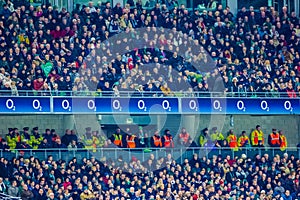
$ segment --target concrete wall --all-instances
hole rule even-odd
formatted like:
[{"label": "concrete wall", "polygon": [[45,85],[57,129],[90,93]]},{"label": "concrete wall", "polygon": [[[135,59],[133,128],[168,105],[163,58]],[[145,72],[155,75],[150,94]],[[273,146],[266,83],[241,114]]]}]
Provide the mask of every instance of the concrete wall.
[{"label": "concrete wall", "polygon": [[[163,132],[167,127],[174,134],[178,133],[182,127],[185,127],[189,133],[190,133],[195,137],[197,142],[201,130],[206,127],[212,128],[212,127],[217,126],[223,133],[227,133],[230,128],[234,129],[235,133],[240,134],[242,130],[246,130],[248,134],[258,124],[262,125],[262,129],[266,135],[270,133],[272,128],[282,129],[286,133],[290,146],[295,145],[300,142],[299,129],[300,117],[291,115],[287,116],[261,116],[239,115],[233,115],[233,127],[230,126],[230,116],[206,115],[188,115],[184,116],[178,115],[164,115],[162,116],[157,116],[157,128]],[[76,128],[79,135],[83,135],[85,128],[91,126],[93,130],[99,130],[100,127],[98,115],[0,115],[0,137],[6,134],[9,127],[16,127],[21,129],[25,126],[29,126],[31,128],[35,126],[39,127],[41,134],[47,128],[55,128],[59,134],[63,134],[65,129],[69,128],[70,129]]]}]

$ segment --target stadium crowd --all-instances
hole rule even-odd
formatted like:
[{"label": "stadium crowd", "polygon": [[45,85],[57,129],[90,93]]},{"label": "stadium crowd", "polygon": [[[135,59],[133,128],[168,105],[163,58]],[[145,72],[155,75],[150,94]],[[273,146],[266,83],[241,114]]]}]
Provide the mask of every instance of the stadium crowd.
[{"label": "stadium crowd", "polygon": [[[112,5],[108,2],[94,6],[92,2],[85,6],[77,5],[73,11],[68,11],[64,8],[60,9],[55,6],[45,5],[36,7],[16,1],[15,5],[8,0],[0,11],[0,71],[1,89],[13,95],[23,95],[25,90],[38,92],[43,95],[67,95],[63,91],[69,91],[76,95],[90,95],[113,94],[118,95],[123,91],[132,91],[152,95],[156,93],[168,96],[180,95],[183,91],[193,95],[193,91],[204,93],[211,91],[222,82],[225,87],[218,87],[217,92],[224,92],[232,94],[247,92],[249,96],[277,96],[282,93],[284,96],[295,97],[299,95],[300,87],[299,81],[300,67],[300,59],[299,55],[300,39],[299,17],[294,12],[288,13],[286,6],[277,12],[273,7],[262,7],[259,11],[255,11],[253,7],[241,9],[236,16],[232,14],[229,7],[225,7],[212,0],[200,6],[209,5],[209,9],[201,11],[197,9],[190,11],[183,5],[179,5],[176,0],[164,1],[160,3],[156,3],[149,9],[144,9],[139,0],[135,4],[131,1],[122,8],[120,4]],[[148,1],[149,6],[154,2]]]},{"label": "stadium crowd", "polygon": [[157,130],[151,133],[143,130],[143,127],[140,126],[138,131],[134,131],[129,128],[123,131],[118,127],[111,135],[107,135],[101,130],[94,130],[90,127],[86,127],[86,133],[82,135],[78,135],[75,129],[71,130],[67,129],[64,135],[57,134],[55,129],[46,129],[43,134],[39,133],[38,127],[34,127],[30,134],[29,127],[24,127],[22,132],[17,129],[19,128],[9,128],[5,138],[0,138],[0,149],[4,151],[31,149],[70,149],[68,150],[87,149],[96,152],[97,148],[151,148],[173,148],[176,146],[177,148],[194,147],[219,148],[227,148],[236,151],[240,149],[252,148],[254,149],[259,148],[263,149],[267,144],[271,147],[279,149],[282,151],[286,150],[288,144],[287,139],[282,130],[272,129],[272,131],[267,137],[261,129],[261,125],[257,125],[253,131],[248,135],[245,130],[240,134],[236,134],[234,130],[230,129],[227,134],[222,134],[216,126],[210,129],[204,128],[201,132],[199,138],[188,133],[186,129],[182,128],[178,133],[173,133],[168,129],[164,130],[162,134]]},{"label": "stadium crowd", "polygon": [[98,160],[94,157],[79,160],[75,157],[69,161],[61,160],[54,160],[51,154],[46,160],[33,157],[20,157],[9,160],[2,157],[0,161],[0,192],[5,193],[13,197],[20,197],[24,199],[47,200],[90,200],[99,199],[116,200],[120,199],[143,200],[179,200],[183,199],[194,200],[236,199],[243,200],[257,199],[270,200],[276,199],[291,200],[300,199],[300,187],[299,183],[300,175],[300,160],[293,155],[285,153],[281,156],[277,155],[273,157],[266,154],[246,157],[246,153],[234,158],[229,155],[216,155],[211,158],[199,157],[197,153],[193,155],[191,159],[185,159],[183,163],[179,163],[169,154],[165,157],[156,157],[151,152],[146,160],[142,162],[135,157],[127,161],[120,157],[115,160],[110,158]]}]

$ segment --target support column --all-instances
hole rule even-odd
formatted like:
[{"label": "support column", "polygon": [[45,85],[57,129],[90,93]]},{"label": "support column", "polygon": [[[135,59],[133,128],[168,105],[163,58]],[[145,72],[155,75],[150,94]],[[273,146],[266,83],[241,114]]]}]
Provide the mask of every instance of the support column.
[{"label": "support column", "polygon": [[230,7],[231,12],[235,15],[237,14],[238,10],[238,1],[236,0],[228,0],[227,2],[227,6]]},{"label": "support column", "polygon": [[198,131],[199,123],[199,115],[183,115],[182,120],[182,126],[186,128],[187,131],[194,140],[196,139],[196,141],[198,136],[199,130]]}]

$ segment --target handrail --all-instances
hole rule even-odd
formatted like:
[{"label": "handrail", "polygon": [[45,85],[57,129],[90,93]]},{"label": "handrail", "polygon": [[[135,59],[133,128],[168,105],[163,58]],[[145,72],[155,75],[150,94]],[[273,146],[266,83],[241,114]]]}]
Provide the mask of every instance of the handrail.
[{"label": "handrail", "polygon": [[[103,91],[52,91],[30,90],[22,90],[18,91],[18,95],[12,94],[12,92],[8,90],[0,90],[0,96],[31,96],[29,97],[36,96],[52,96],[56,97],[56,96],[60,97],[67,96],[81,97],[85,96],[100,97],[146,97],[144,98],[151,97],[208,97],[214,97],[212,96],[220,97],[233,98],[237,97],[244,98],[260,98],[264,97],[271,98],[275,98],[288,97],[288,94],[285,92],[276,92],[272,93],[260,92],[226,92],[228,93],[222,92],[201,92],[195,91],[191,92],[187,91],[173,91],[170,95],[166,95],[162,92],[158,91],[159,92],[149,91],[119,91],[116,93],[112,91],[111,92]],[[296,97],[300,99],[300,94]]]},{"label": "handrail", "polygon": [[241,148],[237,151],[235,151],[229,147],[218,148],[212,147],[178,147],[176,148],[136,148],[132,149],[128,148],[107,148],[85,149],[25,149],[17,149],[7,152],[0,150],[0,157],[4,157],[8,159],[12,159],[21,156],[29,158],[31,155],[40,159],[47,159],[51,155],[55,159],[72,160],[75,156],[78,160],[82,160],[84,158],[89,159],[93,157],[98,160],[103,161],[116,160],[120,158],[121,155],[124,161],[130,162],[132,159],[134,157],[144,162],[149,158],[150,154],[154,154],[155,158],[166,157],[170,153],[174,159],[182,163],[186,159],[191,159],[195,153],[200,157],[205,157],[210,158],[221,155],[224,157],[229,155],[233,158],[239,158],[245,154],[247,158],[254,158],[257,154],[262,155],[267,154],[271,156],[275,156],[278,155],[283,156],[286,152],[290,156],[292,153],[296,158],[300,158],[300,147],[288,147],[284,150],[280,150],[280,148],[275,148],[267,147],[259,148],[249,147]]}]

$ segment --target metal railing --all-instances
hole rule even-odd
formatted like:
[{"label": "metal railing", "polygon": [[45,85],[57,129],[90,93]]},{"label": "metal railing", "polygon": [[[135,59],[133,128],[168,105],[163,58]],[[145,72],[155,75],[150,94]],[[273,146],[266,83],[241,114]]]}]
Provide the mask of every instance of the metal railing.
[{"label": "metal railing", "polygon": [[[98,91],[54,91],[32,90],[20,90],[17,95],[9,90],[0,90],[0,96],[56,96],[60,97],[67,96],[82,96],[105,97],[215,97],[229,97],[259,98],[263,97],[272,98],[277,98],[288,97],[288,93],[284,92],[269,93],[265,92],[209,92],[199,92],[193,91],[195,92],[185,91],[174,91],[168,95],[164,94],[163,92],[135,91],[120,91],[116,92]],[[297,94],[297,97],[300,97],[300,94]]]},{"label": "metal railing", "polygon": [[215,155],[221,155],[224,157],[229,155],[233,158],[240,157],[244,154],[249,158],[254,158],[257,154],[262,155],[267,154],[270,156],[280,155],[282,157],[285,152],[289,155],[293,154],[296,158],[300,158],[300,148],[294,147],[289,147],[282,151],[280,148],[270,148],[272,147],[256,148],[252,147],[246,148],[241,148],[237,151],[235,151],[230,148],[195,147],[191,148],[181,147],[183,148],[136,148],[132,149],[128,148],[99,148],[91,150],[83,149],[69,150],[71,149],[29,149],[31,150],[23,149],[16,149],[10,152],[4,151],[0,151],[0,157],[4,157],[8,159],[16,158],[22,155],[24,158],[28,158],[31,156],[44,160],[48,158],[49,155],[53,156],[54,160],[60,160],[60,159],[68,161],[75,157],[79,160],[85,158],[89,159],[93,157],[101,161],[102,159],[114,161],[122,157],[124,161],[131,161],[133,157],[137,158],[143,162],[149,159],[150,154],[154,154],[155,158],[166,157],[170,153],[174,159],[181,163],[186,159],[191,159],[195,153],[200,157],[204,157],[211,158]]},{"label": "metal railing", "polygon": [[21,197],[15,197],[2,193],[0,193],[0,199],[5,200],[21,200]]}]

